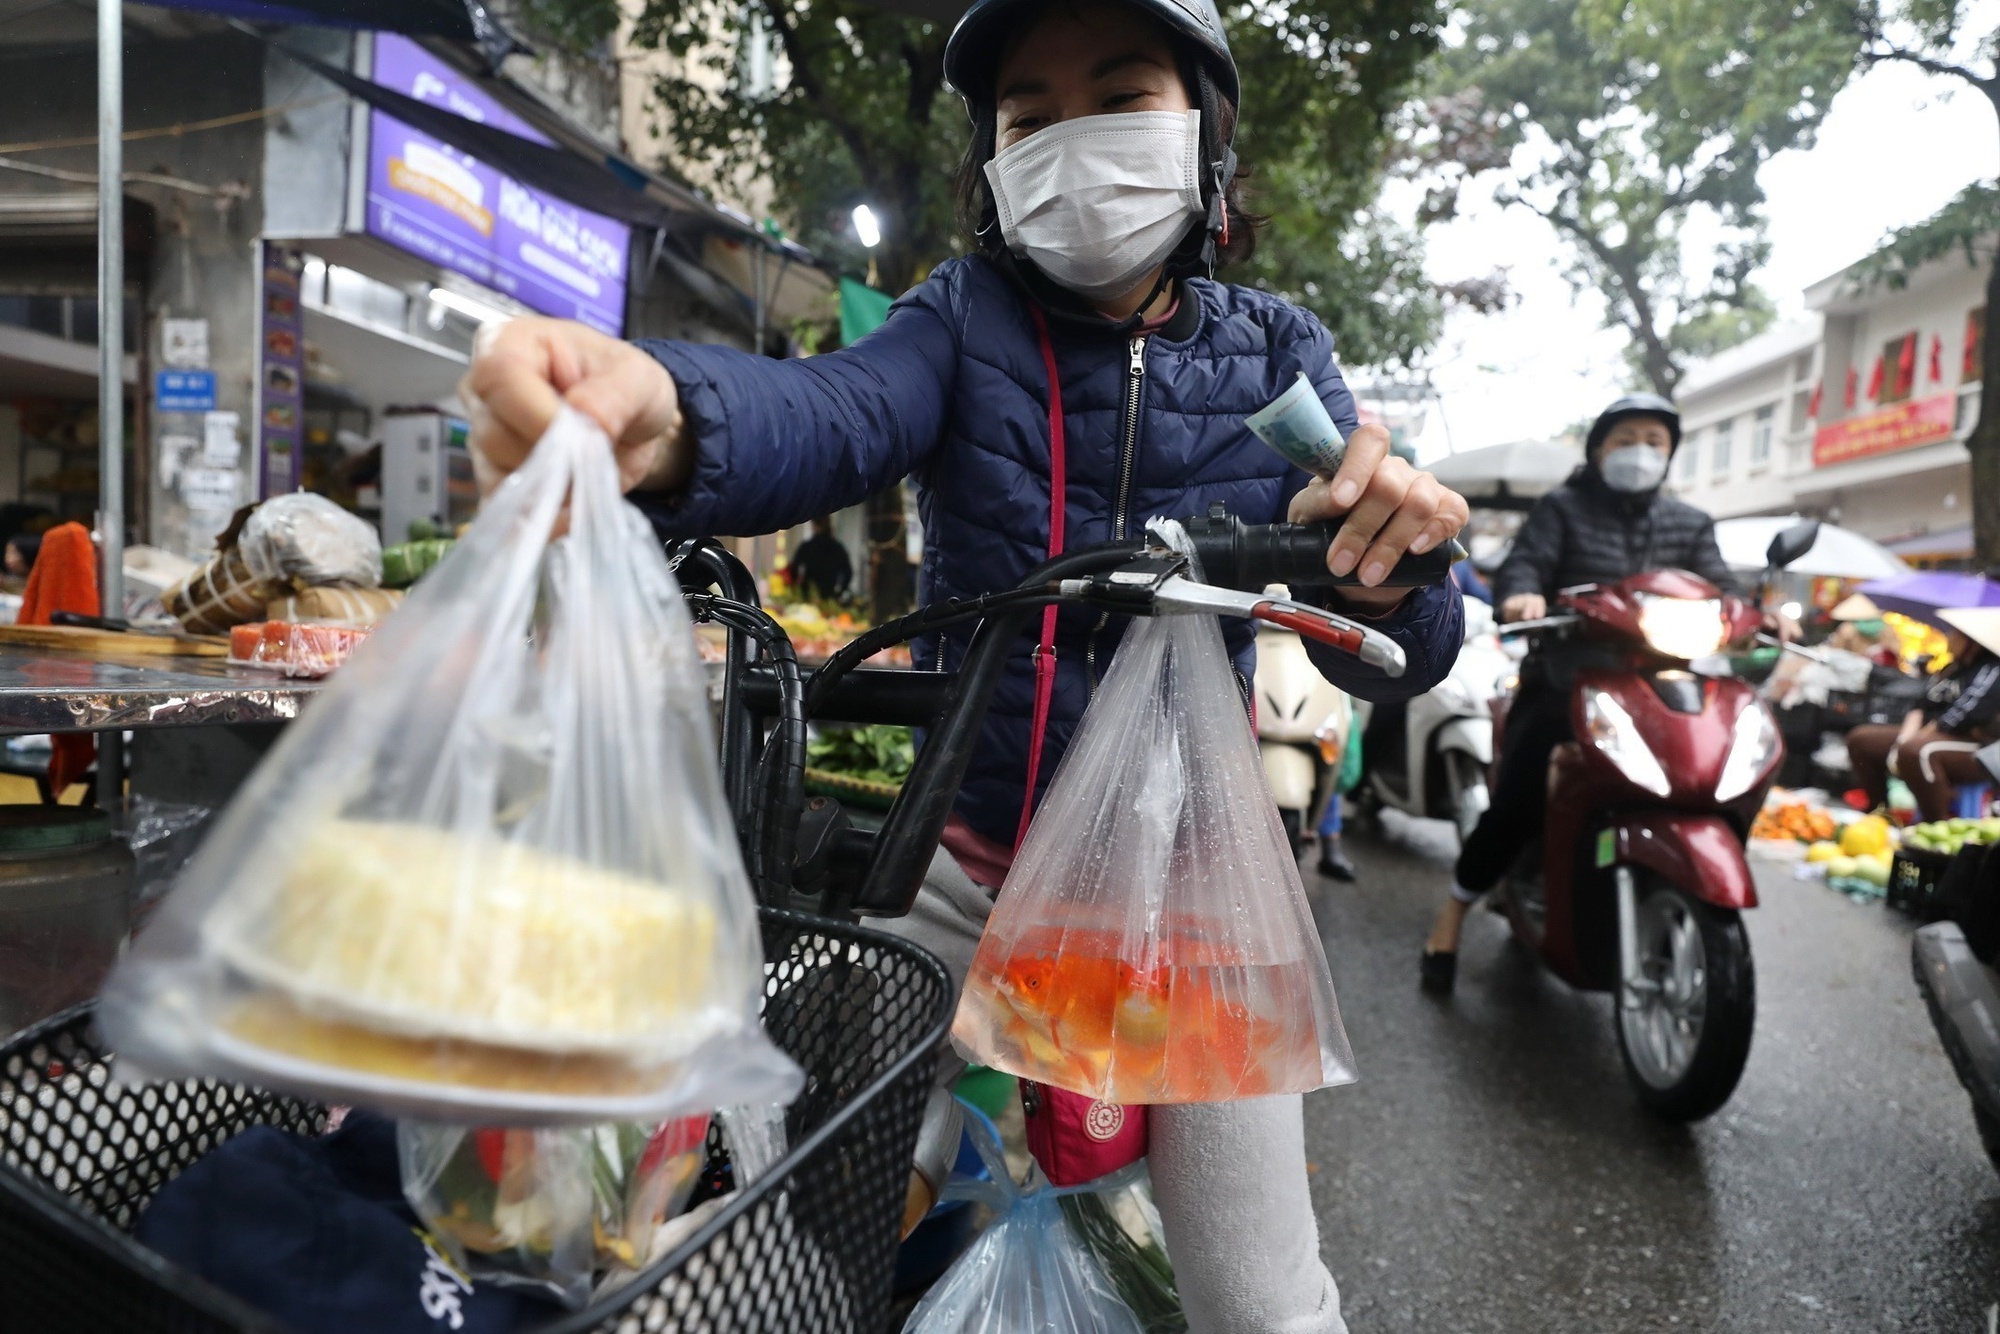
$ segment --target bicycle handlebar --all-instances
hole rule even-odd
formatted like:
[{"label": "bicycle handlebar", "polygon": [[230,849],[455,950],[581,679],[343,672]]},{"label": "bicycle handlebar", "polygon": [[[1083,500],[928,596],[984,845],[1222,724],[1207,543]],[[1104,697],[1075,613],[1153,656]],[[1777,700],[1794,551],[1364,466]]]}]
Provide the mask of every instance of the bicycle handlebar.
[{"label": "bicycle handlebar", "polygon": [[[1065,587],[1122,569],[1157,565],[1166,553],[1142,541],[1127,541],[1068,552],[1039,566],[1014,590],[935,606],[863,635],[814,674],[807,692],[809,714],[820,714],[842,678],[879,647],[959,621],[981,621],[957,671],[941,681],[925,744],[872,846],[846,845],[860,879],[841,903],[827,902],[821,910],[892,916],[906,914],[922,882],[962,781],[993,690],[1032,616],[1051,602],[1097,600],[1067,593]],[[1273,583],[1306,590],[1358,584],[1353,575],[1335,577],[1327,567],[1327,551],[1339,529],[1337,520],[1305,525],[1246,525],[1217,504],[1207,515],[1182,521],[1206,585],[1257,593]],[[1379,586],[1406,588],[1443,582],[1465,549],[1452,541],[1434,551],[1403,558]],[[745,740],[731,735],[734,714],[743,713],[747,666],[736,653],[734,633],[725,690],[725,750],[747,760]],[[703,542],[680,548],[703,575],[747,575],[727,554]],[[762,795],[753,782],[739,780],[730,786],[756,803]],[[1387,669],[1392,663],[1379,652],[1360,656]],[[1361,650],[1368,637],[1355,628],[1353,651]],[[788,841],[776,833],[773,854]],[[1258,604],[1268,610],[1279,606],[1267,598]]]},{"label": "bicycle handlebar", "polygon": [[[1193,544],[1205,582],[1257,593],[1272,583],[1311,588],[1358,585],[1356,575],[1334,576],[1327,565],[1327,553],[1341,525],[1336,519],[1308,524],[1249,525],[1230,515],[1218,504],[1206,515],[1182,520],[1182,527]],[[1379,586],[1405,589],[1439,583],[1449,578],[1451,566],[1468,554],[1455,539],[1427,553],[1403,555]]]}]

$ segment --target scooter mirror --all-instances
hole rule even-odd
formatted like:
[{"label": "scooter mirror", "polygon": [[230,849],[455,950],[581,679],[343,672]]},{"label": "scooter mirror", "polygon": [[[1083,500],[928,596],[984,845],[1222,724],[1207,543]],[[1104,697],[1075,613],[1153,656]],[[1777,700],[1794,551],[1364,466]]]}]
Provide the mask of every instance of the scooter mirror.
[{"label": "scooter mirror", "polygon": [[1820,520],[1806,519],[1781,531],[1772,538],[1766,553],[1767,565],[1773,569],[1783,569],[1806,554],[1815,545],[1820,529]]}]

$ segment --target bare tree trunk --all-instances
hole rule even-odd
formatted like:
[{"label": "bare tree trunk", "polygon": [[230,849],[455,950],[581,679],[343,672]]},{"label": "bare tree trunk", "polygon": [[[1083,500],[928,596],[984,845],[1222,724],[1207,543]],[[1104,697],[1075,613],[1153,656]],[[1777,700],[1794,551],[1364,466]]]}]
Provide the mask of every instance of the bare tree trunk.
[{"label": "bare tree trunk", "polygon": [[1982,568],[1991,569],[2000,565],[2000,338],[1994,337],[1994,318],[2000,310],[2000,254],[1996,254],[1986,285],[1985,325],[1982,341],[1980,411],[1966,442],[1971,455],[1971,479],[1975,558]]}]

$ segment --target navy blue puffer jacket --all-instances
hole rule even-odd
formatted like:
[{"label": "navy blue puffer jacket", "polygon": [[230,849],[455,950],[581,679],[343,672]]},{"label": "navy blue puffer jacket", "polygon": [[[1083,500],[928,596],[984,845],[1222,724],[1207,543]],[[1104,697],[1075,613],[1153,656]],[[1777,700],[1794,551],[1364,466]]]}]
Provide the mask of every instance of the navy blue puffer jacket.
[{"label": "navy blue puffer jacket", "polygon": [[[894,304],[885,323],[847,351],[779,362],[713,346],[645,342],[674,377],[698,456],[693,480],[684,495],[650,512],[668,534],[748,534],[772,531],[854,503],[906,475],[917,481],[925,539],[920,595],[928,601],[1015,586],[1046,554],[1050,512],[1049,395],[1040,343],[1022,292],[988,260],[950,260]],[[1343,432],[1355,427],[1354,401],[1333,364],[1330,336],[1312,315],[1265,293],[1198,279],[1187,282],[1177,317],[1135,350],[1128,339],[1051,322],[1067,434],[1066,550],[1142,532],[1147,517],[1197,515],[1219,500],[1249,523],[1277,522],[1307,477],[1257,441],[1242,422],[1307,372]],[[956,807],[985,837],[1011,844],[1021,811],[1033,698],[1032,635],[1026,635],[1000,685]],[[1424,692],[1449,670],[1463,634],[1459,597],[1449,585],[1416,593],[1379,626],[1406,650],[1408,673],[1394,682],[1343,654],[1314,653],[1329,679],[1359,697],[1388,701]],[[1046,788],[1124,628],[1086,609],[1064,609],[1057,636],[1058,672],[1038,788]],[[971,637],[964,632],[914,647],[918,668],[955,670]],[[1223,627],[1240,670],[1253,671],[1253,636],[1247,622],[1228,620]]]}]

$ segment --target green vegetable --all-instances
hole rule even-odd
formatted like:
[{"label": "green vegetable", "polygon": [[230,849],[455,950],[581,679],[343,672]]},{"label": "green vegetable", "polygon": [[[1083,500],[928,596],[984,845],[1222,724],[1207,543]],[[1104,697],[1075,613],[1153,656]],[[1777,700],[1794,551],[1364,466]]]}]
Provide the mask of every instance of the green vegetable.
[{"label": "green vegetable", "polygon": [[876,723],[866,726],[825,731],[808,744],[808,762],[811,767],[867,781],[898,785],[908,774],[914,762],[914,743],[911,728]]},{"label": "green vegetable", "polygon": [[[1189,1325],[1179,1298],[1171,1263],[1165,1252],[1148,1188],[1136,1181],[1113,1193],[1092,1192],[1062,1197],[1059,1201],[1066,1219],[1087,1244],[1120,1295],[1132,1309],[1146,1334],[1186,1334]],[[1137,1215],[1145,1235],[1138,1238],[1119,1217],[1115,1202],[1134,1206],[1126,1211]]]},{"label": "green vegetable", "polygon": [[448,539],[430,539],[386,547],[382,552],[384,588],[401,588],[410,586],[441,561],[455,543]]}]

